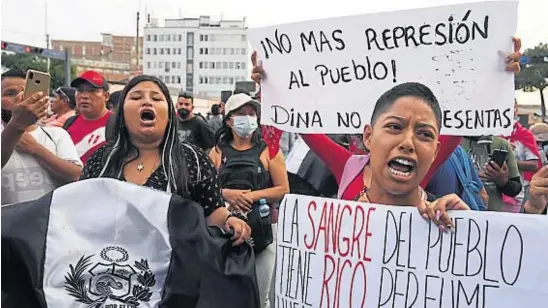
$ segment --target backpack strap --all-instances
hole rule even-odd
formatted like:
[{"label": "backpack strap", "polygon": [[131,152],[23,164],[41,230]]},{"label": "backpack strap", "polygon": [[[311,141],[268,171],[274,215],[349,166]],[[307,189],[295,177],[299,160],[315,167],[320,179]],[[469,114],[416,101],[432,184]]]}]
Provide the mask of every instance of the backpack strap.
[{"label": "backpack strap", "polygon": [[463,195],[460,197],[474,210],[480,210],[480,206],[479,201],[475,196],[479,196],[479,192],[481,191],[481,184],[473,180],[472,175],[472,171],[467,161],[468,157],[465,151],[462,147],[458,146],[449,158],[449,161],[452,165],[463,189]]},{"label": "backpack strap", "polygon": [[357,176],[361,173],[369,161],[369,155],[353,155],[346,161],[345,165],[341,179],[339,185],[338,193],[337,195],[338,199],[342,199],[343,194],[351,183],[355,178]]},{"label": "backpack strap", "polygon": [[76,120],[78,116],[79,115],[76,115],[69,117],[66,121],[62,127],[63,129],[68,130],[68,129]]}]

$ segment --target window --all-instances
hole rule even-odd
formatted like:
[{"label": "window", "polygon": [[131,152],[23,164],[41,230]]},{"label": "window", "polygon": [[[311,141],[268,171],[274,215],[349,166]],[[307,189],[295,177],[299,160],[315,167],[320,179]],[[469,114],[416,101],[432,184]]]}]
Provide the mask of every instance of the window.
[{"label": "window", "polygon": [[223,55],[227,55],[228,53],[228,48],[223,48]]},{"label": "window", "polygon": [[241,41],[244,42],[247,40],[245,33],[244,35],[241,35]]},{"label": "window", "polygon": [[164,53],[164,49],[162,48],[160,48],[160,55],[163,55]]},{"label": "window", "polygon": [[238,82],[239,81],[239,77],[237,75],[235,78],[235,82]]},{"label": "window", "polygon": [[222,53],[222,48],[215,48],[216,53],[217,55],[221,55]]},{"label": "window", "polygon": [[215,79],[215,83],[217,84],[221,84],[222,78],[220,76],[216,76]]},{"label": "window", "polygon": [[151,39],[151,35],[146,35],[146,41],[150,41]]},{"label": "window", "polygon": [[175,55],[177,50],[178,49],[174,48],[172,50],[172,54]]},{"label": "window", "polygon": [[171,65],[172,69],[175,69],[177,65],[176,62],[172,62]]},{"label": "window", "polygon": [[181,77],[179,76],[177,76],[177,84],[181,84]]},{"label": "window", "polygon": [[199,81],[198,82],[199,84],[203,84],[203,77],[201,76],[199,76]]},{"label": "window", "polygon": [[189,73],[193,72],[193,64],[191,63],[187,63],[187,65],[186,72]]},{"label": "window", "polygon": [[170,48],[166,48],[166,54],[169,55],[171,54],[171,49]]},{"label": "window", "polygon": [[203,41],[204,37],[203,39],[203,34],[200,34],[200,41]]},{"label": "window", "polygon": [[169,84],[170,82],[170,76],[164,76],[165,79],[164,80],[166,84]]},{"label": "window", "polygon": [[165,62],[159,62],[158,65],[159,68],[164,68],[164,65],[163,67],[164,63]]},{"label": "window", "polygon": [[177,69],[181,69],[181,62],[177,62]]},{"label": "window", "polygon": [[208,35],[204,35],[204,41],[206,41],[207,43],[208,39]]},{"label": "window", "polygon": [[170,72],[170,62],[165,62],[165,70],[166,74],[168,72]]},{"label": "window", "polygon": [[157,41],[157,35],[153,35],[153,37],[152,35],[153,41]]},{"label": "window", "polygon": [[157,50],[155,47],[153,50],[153,54],[156,55],[157,55]]},{"label": "window", "polygon": [[150,53],[150,48],[147,48],[146,50],[146,54],[149,55]]},{"label": "window", "polygon": [[193,75],[192,73],[188,74],[187,72],[186,79],[186,83],[187,91],[192,92],[192,91],[193,90],[189,89],[193,87]]},{"label": "window", "polygon": [[188,48],[187,46],[187,59],[193,59],[194,57],[194,51],[193,47],[189,46]]},{"label": "window", "polygon": [[229,52],[230,55],[234,55],[234,48],[230,48],[229,50],[230,54]]},{"label": "window", "polygon": [[200,48],[199,53],[200,55],[205,54],[203,52],[203,48]]},{"label": "window", "polygon": [[223,69],[228,69],[228,62],[224,62],[222,63],[223,65]]},{"label": "window", "polygon": [[211,48],[210,50],[210,54],[213,55],[217,54],[215,52],[215,48]]},{"label": "window", "polygon": [[179,34],[178,37],[178,41],[182,41],[182,35]]},{"label": "window", "polygon": [[150,69],[152,68],[152,63],[151,62],[147,62],[147,68]]},{"label": "window", "polygon": [[215,64],[217,69],[221,69],[222,68],[222,64],[221,63],[223,62],[218,61],[220,62],[216,62],[216,64]]},{"label": "window", "polygon": [[172,34],[172,41],[177,41],[177,35],[176,34]]},{"label": "window", "polygon": [[209,35],[210,41],[216,41],[216,36],[214,34],[210,34],[212,35]]},{"label": "window", "polygon": [[159,41],[163,41],[164,39],[164,35],[159,35]]},{"label": "window", "polygon": [[247,50],[245,49],[247,48],[241,48],[241,53],[242,55],[246,55]]},{"label": "window", "polygon": [[166,41],[171,41],[171,35],[168,34],[164,36],[166,36]]},{"label": "window", "polygon": [[202,69],[203,69],[203,62],[200,61],[199,64],[199,68]]},{"label": "window", "polygon": [[237,69],[241,69],[241,62],[235,62],[235,68]]},{"label": "window", "polygon": [[241,67],[242,69],[246,69],[246,63],[245,62],[241,62]]},{"label": "window", "polygon": [[234,62],[229,62],[229,69],[234,69]]},{"label": "window", "polygon": [[236,55],[239,55],[240,51],[240,49],[239,48],[235,48],[235,50],[234,50]]},{"label": "window", "polygon": [[194,33],[192,32],[188,32],[187,35],[187,45],[194,45]]},{"label": "window", "polygon": [[209,62],[209,69],[215,69],[215,63],[213,62]]},{"label": "window", "polygon": [[223,84],[227,84],[228,82],[228,77],[227,76],[223,76],[222,78],[222,82]]},{"label": "window", "polygon": [[229,84],[234,84],[234,78],[232,77],[230,77],[228,78],[229,82],[228,80]]},{"label": "window", "polygon": [[208,82],[209,84],[213,84],[214,82],[214,78],[210,76],[209,78],[208,76]]}]

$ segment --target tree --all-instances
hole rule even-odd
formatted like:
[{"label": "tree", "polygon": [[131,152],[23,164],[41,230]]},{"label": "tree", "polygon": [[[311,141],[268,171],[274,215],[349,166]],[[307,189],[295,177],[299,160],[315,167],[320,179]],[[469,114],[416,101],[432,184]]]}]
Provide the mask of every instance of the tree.
[{"label": "tree", "polygon": [[[47,70],[47,62],[46,58],[38,57],[33,55],[17,53],[11,54],[3,52],[2,55],[2,66],[8,69],[15,67],[25,70],[31,69],[46,72]],[[65,84],[65,80],[64,61],[52,59],[50,61],[51,87],[55,89]],[[76,67],[71,65],[71,80],[75,78],[76,72]]]},{"label": "tree", "polygon": [[548,57],[548,43],[540,43],[536,47],[525,50],[524,55],[531,59],[536,59],[529,64],[522,66],[522,70],[515,78],[515,89],[521,89],[526,92],[532,92],[536,90],[539,90],[541,101],[541,112],[543,121],[545,120],[546,112],[546,106],[543,91],[548,85],[548,63],[543,61],[544,57]]}]

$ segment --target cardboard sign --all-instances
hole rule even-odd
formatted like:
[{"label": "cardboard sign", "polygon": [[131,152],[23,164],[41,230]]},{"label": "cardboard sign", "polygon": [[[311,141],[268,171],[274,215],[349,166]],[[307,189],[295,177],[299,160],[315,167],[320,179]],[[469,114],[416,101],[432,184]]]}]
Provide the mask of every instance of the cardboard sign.
[{"label": "cardboard sign", "polygon": [[443,233],[433,224],[424,220],[416,208],[388,206],[289,194],[281,203],[277,237],[276,307],[352,308],[357,307],[480,307],[485,308],[544,307],[548,296],[548,222],[548,217],[540,215],[463,211],[452,211],[450,215],[455,225],[454,232]]},{"label": "cardboard sign", "polygon": [[422,9],[317,20],[248,30],[248,36],[253,47],[257,52],[268,75],[262,84],[262,124],[275,126],[286,131],[304,133],[361,133],[370,120],[376,101],[386,91],[399,84],[407,82],[419,82],[429,87],[437,98],[443,111],[442,133],[456,135],[509,134],[513,123],[514,75],[505,71],[505,57],[512,52],[512,39],[517,25],[517,1],[493,1]]}]

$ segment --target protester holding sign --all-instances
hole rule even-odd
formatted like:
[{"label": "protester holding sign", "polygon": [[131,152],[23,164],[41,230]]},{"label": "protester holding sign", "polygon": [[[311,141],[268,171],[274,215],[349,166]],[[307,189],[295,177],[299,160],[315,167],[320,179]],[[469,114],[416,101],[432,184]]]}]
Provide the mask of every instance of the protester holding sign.
[{"label": "protester holding sign", "polygon": [[[335,176],[339,185],[339,198],[346,199],[355,200],[358,195],[363,188],[369,187],[371,179],[371,171],[369,165],[366,161],[359,162],[353,159],[354,157],[351,152],[336,144],[324,135],[318,134],[301,134],[302,137],[316,154],[321,157]],[[421,184],[425,187],[430,177],[438,168],[451,154],[455,148],[459,145],[461,138],[452,136],[440,136],[440,148],[430,170],[425,175]],[[519,39],[514,39],[514,52],[505,59],[507,70],[513,72],[519,71],[519,65],[516,65],[519,61],[521,42]],[[262,67],[257,65],[257,55],[253,52],[252,59],[254,66],[252,73],[252,77],[256,82],[260,83],[262,79],[266,77],[266,73]]]},{"label": "protester holding sign", "polygon": [[223,126],[217,131],[215,147],[210,151],[210,157],[219,173],[224,198],[232,209],[248,213],[248,221],[252,228],[252,238],[256,255],[256,263],[257,277],[261,301],[261,307],[266,308],[270,307],[269,294],[276,256],[275,245],[275,235],[277,231],[276,210],[274,204],[280,201],[289,191],[289,184],[283,155],[280,150],[275,157],[271,158],[265,142],[259,138],[258,123],[258,115],[260,111],[260,103],[254,100],[247,94],[241,93],[230,96],[225,106],[226,114],[223,120]]},{"label": "protester holding sign", "polygon": [[116,117],[114,132],[116,140],[101,147],[90,157],[84,169],[81,179],[104,177],[114,178],[163,191],[171,192],[192,200],[203,206],[207,223],[234,230],[235,245],[240,244],[249,238],[249,228],[245,222],[231,215],[222,203],[220,187],[215,169],[204,152],[193,146],[179,143],[177,132],[176,112],[167,88],[164,83],[155,77],[143,75],[132,79],[125,88]]}]

